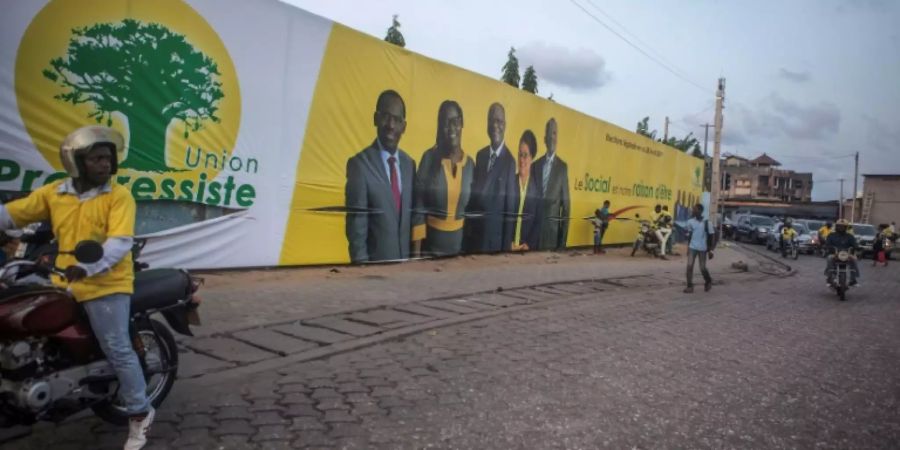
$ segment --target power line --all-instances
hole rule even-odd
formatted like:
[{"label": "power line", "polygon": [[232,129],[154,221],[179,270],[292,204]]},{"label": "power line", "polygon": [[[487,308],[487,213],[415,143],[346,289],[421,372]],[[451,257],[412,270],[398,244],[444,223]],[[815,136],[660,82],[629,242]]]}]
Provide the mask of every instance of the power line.
[{"label": "power line", "polygon": [[651,53],[686,77],[689,78],[686,73],[675,66],[672,62],[668,61],[664,55],[654,50],[652,46],[651,46],[629,31],[628,28],[602,9],[592,0],[586,0],[589,5],[590,5],[622,30],[626,34],[639,43]]},{"label": "power line", "polygon": [[593,19],[609,31],[645,56],[649,59],[680,79],[699,89],[700,90],[705,93],[709,93],[709,89],[704,87],[697,83],[682,75],[668,65],[651,55],[622,35],[581,5],[574,0],[569,1],[576,6]]}]

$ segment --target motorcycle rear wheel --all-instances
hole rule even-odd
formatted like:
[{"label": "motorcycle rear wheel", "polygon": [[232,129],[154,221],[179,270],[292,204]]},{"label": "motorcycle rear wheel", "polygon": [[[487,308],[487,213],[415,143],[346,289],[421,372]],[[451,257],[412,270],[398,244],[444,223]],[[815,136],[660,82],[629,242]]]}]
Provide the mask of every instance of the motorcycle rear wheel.
[{"label": "motorcycle rear wheel", "polygon": [[[148,400],[154,408],[158,408],[168,395],[175,381],[178,364],[178,355],[177,346],[174,338],[166,326],[154,319],[138,324],[136,331],[141,337],[146,351],[145,361],[156,351],[163,371],[147,376],[147,392]],[[127,425],[129,416],[117,397],[105,400],[90,407],[96,415],[103,420],[115,425]]]}]

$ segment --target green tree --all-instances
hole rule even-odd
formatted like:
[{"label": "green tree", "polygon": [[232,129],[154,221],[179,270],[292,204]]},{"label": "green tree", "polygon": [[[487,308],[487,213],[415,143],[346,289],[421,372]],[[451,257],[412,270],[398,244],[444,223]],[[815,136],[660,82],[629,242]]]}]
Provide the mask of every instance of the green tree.
[{"label": "green tree", "polygon": [[673,137],[669,137],[667,141],[663,142],[662,139],[660,142],[678,149],[686,153],[690,152],[695,153],[700,151],[699,141],[694,137],[693,138],[693,133],[689,133],[688,135],[681,139]]},{"label": "green tree", "polygon": [[538,81],[537,76],[535,70],[533,66],[528,66],[523,75],[522,84],[521,88],[526,91],[536,94],[538,93]]},{"label": "green tree", "polygon": [[402,34],[399,30],[401,25],[398,20],[398,15],[394,14],[393,19],[392,26],[388,29],[384,40],[390,43],[397,45],[401,47],[405,47],[405,40]]},{"label": "green tree", "polygon": [[649,128],[649,115],[637,123],[636,133],[647,137],[655,140],[657,131],[656,130],[650,131]]},{"label": "green tree", "polygon": [[66,55],[52,60],[43,75],[63,88],[63,92],[53,98],[74,104],[90,104],[94,110],[88,115],[100,123],[111,125],[113,112],[127,116],[130,136],[128,155],[120,166],[137,170],[160,172],[170,171],[165,158],[166,131],[171,122],[177,121],[184,125],[184,135],[201,130],[205,121],[219,122],[218,104],[224,96],[216,62],[193,47],[183,36],[155,23],[147,24],[131,19],[116,23],[103,23],[73,29]]},{"label": "green tree", "polygon": [[502,81],[516,88],[519,88],[520,77],[519,70],[519,63],[517,58],[515,55],[515,48],[512,46],[508,54],[508,59],[502,68],[503,72],[501,78]]}]

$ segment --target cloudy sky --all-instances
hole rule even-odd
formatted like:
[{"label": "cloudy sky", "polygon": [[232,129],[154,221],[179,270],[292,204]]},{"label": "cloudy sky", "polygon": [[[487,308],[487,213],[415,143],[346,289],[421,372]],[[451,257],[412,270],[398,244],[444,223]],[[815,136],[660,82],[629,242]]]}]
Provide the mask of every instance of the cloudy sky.
[{"label": "cloudy sky", "polygon": [[553,95],[558,102],[629,129],[646,115],[661,136],[665,115],[671,118],[670,134],[681,136],[691,132],[703,139],[702,123],[713,123],[714,92],[718,76],[727,78],[723,151],[753,158],[765,151],[793,170],[814,172],[814,201],[838,198],[838,177],[848,179],[844,192],[851,193],[852,153],[860,151],[860,173],[900,173],[900,26],[900,0],[761,0],[750,2],[734,0],[520,0],[514,1],[438,0],[284,0],[289,3],[380,38],[384,36],[393,14],[399,14],[408,49],[488,76],[499,77],[510,46],[516,47],[523,68],[533,63],[539,76],[539,95]]}]

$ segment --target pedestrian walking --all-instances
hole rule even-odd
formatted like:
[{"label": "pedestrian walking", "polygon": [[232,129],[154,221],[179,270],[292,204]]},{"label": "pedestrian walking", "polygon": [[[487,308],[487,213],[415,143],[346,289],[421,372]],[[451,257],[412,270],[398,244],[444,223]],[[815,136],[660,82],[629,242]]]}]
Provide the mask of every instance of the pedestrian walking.
[{"label": "pedestrian walking", "polygon": [[890,248],[891,244],[891,238],[892,234],[889,230],[889,226],[886,224],[881,224],[874,240],[873,245],[873,267],[877,266],[878,263],[882,263],[886,267],[888,263],[887,258],[887,252]]},{"label": "pedestrian walking", "polygon": [[714,255],[712,250],[715,248],[715,230],[707,219],[703,219],[703,213],[704,209],[701,204],[696,204],[693,209],[693,216],[687,222],[688,239],[687,278],[687,286],[684,291],[686,293],[693,293],[693,272],[695,260],[699,260],[700,271],[704,279],[704,290],[707,291],[711,290],[712,279],[706,265],[707,259],[712,259]]}]

